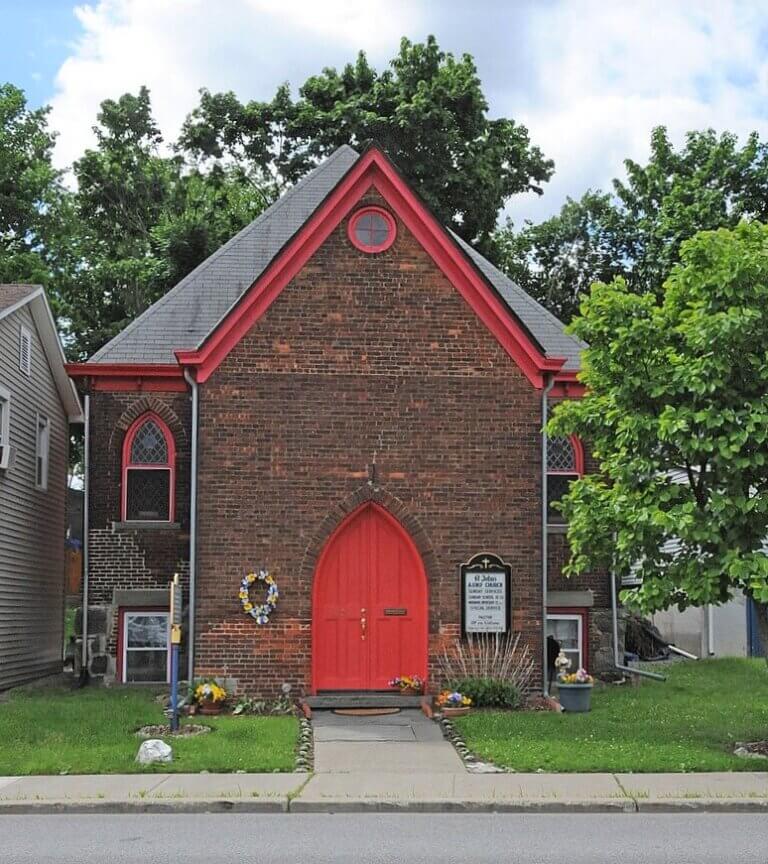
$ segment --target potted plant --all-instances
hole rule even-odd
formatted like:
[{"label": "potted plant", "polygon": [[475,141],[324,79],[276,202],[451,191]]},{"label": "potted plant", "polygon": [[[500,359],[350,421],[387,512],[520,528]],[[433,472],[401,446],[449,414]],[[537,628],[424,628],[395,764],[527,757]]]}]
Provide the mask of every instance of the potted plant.
[{"label": "potted plant", "polygon": [[445,718],[463,716],[469,712],[472,702],[470,698],[457,691],[444,690],[440,693],[435,702]]},{"label": "potted plant", "polygon": [[423,693],[424,687],[424,681],[419,675],[407,675],[395,677],[388,682],[390,687],[399,689],[400,695],[408,696],[419,695]]},{"label": "potted plant", "polygon": [[560,703],[564,711],[574,713],[583,713],[591,710],[591,693],[593,688],[594,680],[582,667],[575,672],[571,673],[561,673],[558,677],[558,694]]},{"label": "potted plant", "polygon": [[221,713],[227,696],[226,690],[213,680],[198,683],[194,691],[194,698],[199,708],[199,713],[205,715],[216,715]]}]

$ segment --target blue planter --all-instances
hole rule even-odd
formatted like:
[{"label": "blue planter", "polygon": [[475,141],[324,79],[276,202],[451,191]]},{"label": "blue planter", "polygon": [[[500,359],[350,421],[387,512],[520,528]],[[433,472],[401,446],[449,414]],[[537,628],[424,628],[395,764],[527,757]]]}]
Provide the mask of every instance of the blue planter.
[{"label": "blue planter", "polygon": [[589,712],[591,707],[591,693],[593,688],[593,684],[584,683],[586,684],[558,684],[558,697],[563,710],[572,713],[582,713]]}]

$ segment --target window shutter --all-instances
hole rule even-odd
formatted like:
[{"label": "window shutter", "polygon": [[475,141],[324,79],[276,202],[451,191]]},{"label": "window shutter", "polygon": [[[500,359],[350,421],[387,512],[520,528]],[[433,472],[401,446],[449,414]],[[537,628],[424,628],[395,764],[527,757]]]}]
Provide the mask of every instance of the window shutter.
[{"label": "window shutter", "polygon": [[20,330],[19,363],[20,370],[27,375],[31,375],[32,363],[32,341],[30,331],[25,327],[21,325]]}]

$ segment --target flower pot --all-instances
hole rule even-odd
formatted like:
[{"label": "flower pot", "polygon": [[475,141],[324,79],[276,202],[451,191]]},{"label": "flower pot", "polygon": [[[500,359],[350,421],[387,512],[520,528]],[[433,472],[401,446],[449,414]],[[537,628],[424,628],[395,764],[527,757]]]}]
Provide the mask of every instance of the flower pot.
[{"label": "flower pot", "polygon": [[399,695],[404,696],[416,696],[421,695],[421,690],[411,687],[405,688],[399,688]]},{"label": "flower pot", "polygon": [[448,706],[444,706],[439,709],[445,718],[452,718],[464,716],[469,713],[471,706],[458,706],[452,707]]},{"label": "flower pot", "polygon": [[558,686],[558,695],[560,703],[564,711],[572,713],[582,713],[589,712],[591,708],[591,693],[594,685],[589,683],[581,684],[564,684],[560,683]]},{"label": "flower pot", "polygon": [[219,715],[222,711],[223,707],[223,703],[204,702],[199,704],[199,713],[203,715]]}]

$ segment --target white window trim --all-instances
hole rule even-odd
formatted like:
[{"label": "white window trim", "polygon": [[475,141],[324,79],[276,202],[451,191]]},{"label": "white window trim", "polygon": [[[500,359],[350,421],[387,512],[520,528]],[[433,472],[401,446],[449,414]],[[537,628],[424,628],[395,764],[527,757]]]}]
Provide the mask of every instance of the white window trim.
[{"label": "white window trim", "polygon": [[[33,346],[31,330],[22,323],[19,330],[19,369],[30,378],[32,371],[32,352]],[[24,362],[24,343],[26,342],[28,346],[27,357],[27,362],[25,366]]]},{"label": "white window trim", "polygon": [[[51,427],[50,420],[47,416],[37,412],[36,419],[36,439],[35,462],[35,485],[38,490],[46,491],[48,487],[49,464],[50,452],[50,431]],[[38,477],[38,465],[40,460],[42,460],[41,473],[42,477]],[[44,435],[41,435],[41,426],[44,430]]]},{"label": "white window trim", "polygon": [[[546,617],[548,622],[551,620],[575,620],[577,623],[577,638],[579,662],[577,667],[567,670],[570,672],[576,672],[578,669],[585,668],[585,661],[583,649],[583,635],[584,615],[577,613],[548,613]],[[572,649],[567,650],[572,651]]]},{"label": "white window trim", "polygon": [[[122,636],[122,645],[120,646],[122,663],[121,664],[121,683],[139,683],[137,682],[127,682],[127,655],[130,652],[147,651],[159,651],[159,648],[127,649],[128,634],[127,617],[132,615],[165,616],[167,631],[167,639],[166,684],[170,679],[170,615],[169,611],[134,608],[134,609],[121,609],[122,620],[121,624]],[[162,682],[146,682],[149,683],[164,683]]]}]

